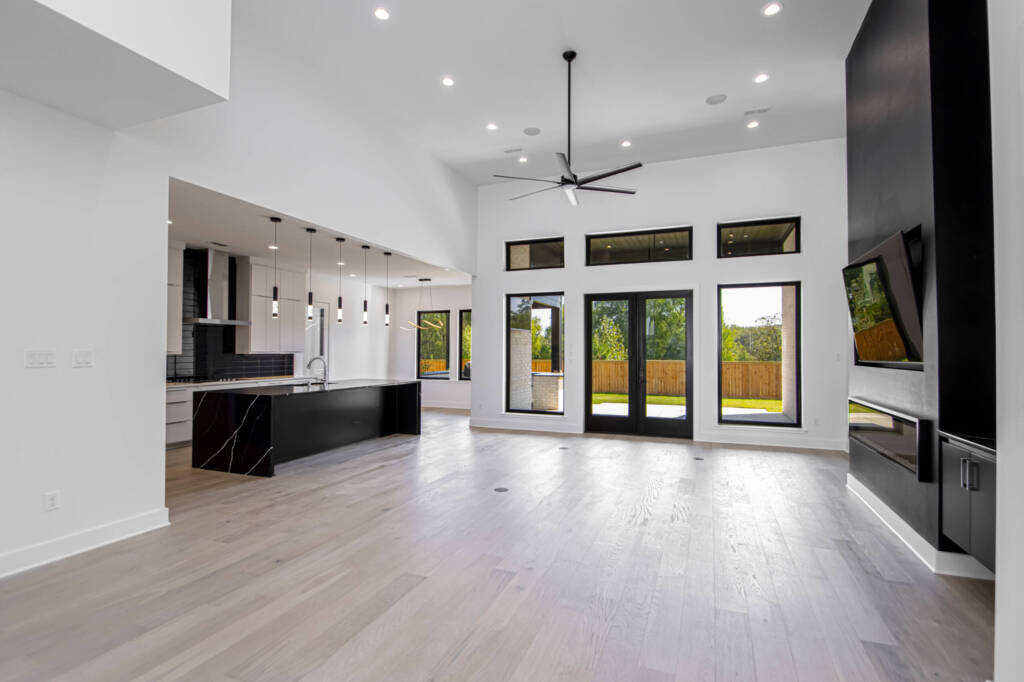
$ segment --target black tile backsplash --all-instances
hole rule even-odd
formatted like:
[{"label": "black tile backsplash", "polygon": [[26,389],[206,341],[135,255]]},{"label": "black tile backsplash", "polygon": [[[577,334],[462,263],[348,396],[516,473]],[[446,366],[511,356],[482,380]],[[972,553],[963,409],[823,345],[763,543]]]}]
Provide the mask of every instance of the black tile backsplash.
[{"label": "black tile backsplash", "polygon": [[[183,324],[182,354],[178,356],[167,356],[167,379],[211,380],[286,375],[293,374],[293,354],[255,355],[234,354],[235,328]],[[186,249],[184,256],[183,317],[187,319],[200,316],[199,293],[196,286],[196,277],[205,274],[205,254],[200,250]]]}]

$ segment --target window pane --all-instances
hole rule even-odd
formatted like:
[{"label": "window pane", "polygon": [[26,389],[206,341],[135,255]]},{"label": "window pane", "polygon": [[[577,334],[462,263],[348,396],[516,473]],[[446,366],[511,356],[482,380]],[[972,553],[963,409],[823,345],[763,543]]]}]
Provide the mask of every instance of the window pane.
[{"label": "window pane", "polygon": [[594,235],[588,237],[588,265],[597,265],[664,261],[687,260],[691,258],[690,247],[691,232],[690,227],[671,231],[640,232]]},{"label": "window pane", "polygon": [[560,238],[527,242],[513,243],[506,244],[507,254],[507,270],[516,270],[564,267],[564,240]]},{"label": "window pane", "polygon": [[472,310],[464,310],[460,312],[460,340],[459,344],[460,352],[460,371],[459,376],[460,380],[471,380],[471,369],[470,365],[471,355],[471,320]]},{"label": "window pane", "polygon": [[449,313],[445,311],[420,311],[418,315],[418,379],[449,379]]},{"label": "window pane", "polygon": [[563,295],[559,293],[538,295],[508,295],[507,312],[507,410],[512,411],[525,411],[559,413],[563,411],[564,378],[562,370],[564,363],[564,316]]},{"label": "window pane", "polygon": [[596,300],[591,302],[591,371],[592,383],[591,406],[592,415],[629,416],[629,299],[617,300]]},{"label": "window pane", "polygon": [[777,254],[798,252],[800,248],[800,218],[789,218],[775,221],[720,224],[718,232],[719,246],[719,258]]},{"label": "window pane", "polygon": [[644,416],[651,418],[674,419],[685,419],[687,399],[686,386],[686,298],[650,298],[646,300],[645,315],[645,379]]},{"label": "window pane", "polygon": [[720,314],[720,422],[800,426],[799,365],[799,284],[775,284],[758,286],[719,286]]}]

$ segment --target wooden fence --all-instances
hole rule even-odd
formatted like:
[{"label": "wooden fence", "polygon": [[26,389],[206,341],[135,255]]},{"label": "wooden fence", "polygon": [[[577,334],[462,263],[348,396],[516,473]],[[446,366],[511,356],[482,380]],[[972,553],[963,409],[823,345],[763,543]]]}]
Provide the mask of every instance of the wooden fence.
[{"label": "wooden fence", "polygon": [[[722,389],[724,398],[781,399],[781,362],[728,362],[722,364]],[[652,360],[647,363],[647,391],[649,395],[685,396],[686,366],[685,361],[667,360]],[[592,361],[593,391],[599,393],[628,394],[628,370],[626,361]],[[444,358],[420,361],[421,373],[442,372],[448,370]],[[551,360],[532,360],[532,372],[551,372]]]},{"label": "wooden fence", "polygon": [[[781,363],[762,362],[730,362],[722,364],[722,378],[723,398],[781,399]],[[685,396],[686,374],[686,363],[682,361],[661,360],[647,362],[647,393],[651,395]],[[628,392],[628,370],[626,361],[592,361],[593,393],[603,393],[624,394]]]}]

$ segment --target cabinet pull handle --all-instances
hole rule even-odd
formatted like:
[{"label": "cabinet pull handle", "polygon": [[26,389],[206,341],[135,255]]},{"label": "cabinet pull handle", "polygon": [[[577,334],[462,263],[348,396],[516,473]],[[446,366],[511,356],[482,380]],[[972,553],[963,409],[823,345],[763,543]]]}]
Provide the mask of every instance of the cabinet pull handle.
[{"label": "cabinet pull handle", "polygon": [[963,489],[967,489],[968,485],[968,476],[969,478],[968,468],[969,460],[966,458],[960,458],[960,487]]},{"label": "cabinet pull handle", "polygon": [[967,468],[967,490],[977,490],[977,476],[972,476],[972,472],[976,472],[979,466],[976,462],[969,462]]}]

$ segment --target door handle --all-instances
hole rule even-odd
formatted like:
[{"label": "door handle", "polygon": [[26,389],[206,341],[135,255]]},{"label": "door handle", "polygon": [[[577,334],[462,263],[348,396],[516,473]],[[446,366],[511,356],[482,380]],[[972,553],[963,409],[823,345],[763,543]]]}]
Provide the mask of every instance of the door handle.
[{"label": "door handle", "polygon": [[969,477],[969,458],[960,458],[960,487],[963,489],[968,489]]}]

